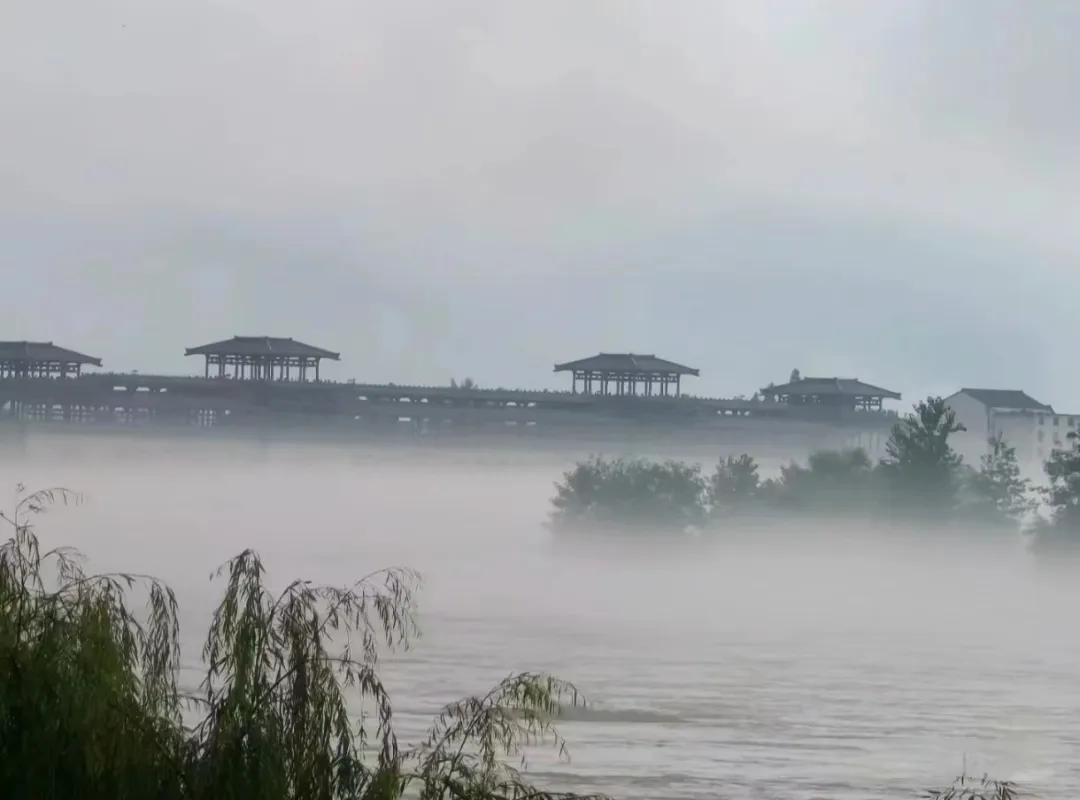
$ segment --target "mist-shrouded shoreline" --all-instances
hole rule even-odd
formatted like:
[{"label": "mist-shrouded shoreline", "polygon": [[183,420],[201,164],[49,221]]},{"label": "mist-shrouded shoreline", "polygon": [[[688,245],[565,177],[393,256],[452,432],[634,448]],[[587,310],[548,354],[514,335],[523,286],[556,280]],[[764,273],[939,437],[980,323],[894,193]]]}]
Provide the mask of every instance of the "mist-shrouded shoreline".
[{"label": "mist-shrouded shoreline", "polygon": [[86,494],[83,508],[55,510],[40,523],[44,545],[71,544],[87,554],[91,571],[128,570],[156,574],[175,588],[181,607],[186,662],[197,659],[205,622],[223,587],[207,583],[211,570],[246,546],[259,550],[275,583],[298,577],[343,584],[384,565],[412,565],[426,578],[420,601],[424,636],[413,651],[388,658],[383,673],[393,693],[401,734],[416,737],[442,703],[483,689],[515,669],[546,670],[577,682],[593,704],[562,722],[574,760],[560,766],[545,752],[531,758],[533,770],[576,789],[604,791],[618,797],[911,797],[916,790],[945,783],[962,768],[1018,781],[1048,797],[1071,797],[1080,791],[1080,764],[1073,755],[1080,733],[1080,634],[1074,630],[1080,582],[1038,568],[1019,543],[981,536],[979,530],[943,539],[914,536],[886,526],[857,530],[818,519],[764,531],[728,530],[705,541],[646,541],[609,535],[568,543],[541,528],[563,460],[512,462],[464,458],[398,459],[313,448],[188,447],[163,443],[126,453],[107,441],[83,442],[77,451],[55,440],[0,458],[0,487],[62,485]]}]

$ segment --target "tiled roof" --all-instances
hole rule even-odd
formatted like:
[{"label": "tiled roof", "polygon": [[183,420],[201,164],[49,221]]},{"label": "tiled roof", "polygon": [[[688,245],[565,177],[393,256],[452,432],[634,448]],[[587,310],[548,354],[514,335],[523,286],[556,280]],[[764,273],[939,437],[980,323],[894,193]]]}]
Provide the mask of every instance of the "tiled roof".
[{"label": "tiled roof", "polygon": [[973,398],[988,408],[1031,411],[1042,411],[1053,413],[1052,407],[1036,400],[1023,391],[1017,390],[964,388],[959,391]]},{"label": "tiled roof", "polygon": [[25,341],[6,341],[0,342],[0,362],[89,364],[100,367],[102,363],[101,359],[87,355],[55,345],[51,342],[33,342]]},{"label": "tiled roof", "polygon": [[761,389],[763,395],[826,396],[877,397],[898,400],[902,397],[899,393],[866,383],[855,378],[817,377],[807,377],[793,382]]},{"label": "tiled roof", "polygon": [[673,374],[699,376],[699,370],[660,358],[654,355],[601,353],[595,356],[555,365],[554,372],[575,371],[648,374]]},{"label": "tiled roof", "polygon": [[235,336],[231,339],[186,349],[185,355],[226,355],[246,357],[293,357],[324,358],[339,361],[340,354],[287,338],[260,336]]}]

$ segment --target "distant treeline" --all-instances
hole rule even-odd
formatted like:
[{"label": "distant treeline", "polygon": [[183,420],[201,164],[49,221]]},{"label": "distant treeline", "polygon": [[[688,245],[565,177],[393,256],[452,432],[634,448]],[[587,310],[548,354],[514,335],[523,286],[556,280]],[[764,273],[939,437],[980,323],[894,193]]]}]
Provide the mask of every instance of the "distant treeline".
[{"label": "distant treeline", "polygon": [[1072,434],[1067,449],[1055,451],[1045,465],[1048,486],[1036,487],[1022,476],[1014,448],[999,437],[989,441],[988,452],[977,465],[967,465],[949,444],[950,436],[965,429],[941,397],[933,397],[919,403],[892,428],[884,457],[875,463],[863,449],[820,451],[811,455],[806,463],[783,466],[778,477],[762,479],[757,462],[747,454],[720,460],[710,474],[697,465],[671,460],[591,458],[565,473],[552,500],[551,525],[554,529],[613,528],[668,533],[691,529],[717,531],[745,518],[821,517],[914,524],[975,527],[1005,531],[1030,530],[1044,542],[1080,539],[1080,441]]}]

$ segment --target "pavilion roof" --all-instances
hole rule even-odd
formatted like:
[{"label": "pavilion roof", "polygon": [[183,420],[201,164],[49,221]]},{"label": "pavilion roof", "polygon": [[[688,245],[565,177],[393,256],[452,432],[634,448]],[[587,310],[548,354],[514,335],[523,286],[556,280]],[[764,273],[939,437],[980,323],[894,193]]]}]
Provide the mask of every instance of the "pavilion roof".
[{"label": "pavilion roof", "polygon": [[15,363],[59,363],[102,366],[102,360],[98,358],[55,345],[51,342],[35,342],[23,340],[24,341],[0,341],[0,362]]},{"label": "pavilion roof", "polygon": [[899,400],[902,396],[896,392],[864,382],[856,378],[820,377],[806,377],[796,381],[760,389],[761,393],[766,395],[875,397]]},{"label": "pavilion roof", "polygon": [[207,355],[253,357],[278,357],[323,358],[337,361],[341,354],[288,338],[264,336],[235,336],[230,339],[186,349],[185,355]]},{"label": "pavilion roof", "polygon": [[576,371],[639,374],[673,374],[699,376],[699,370],[660,358],[652,354],[645,355],[628,353],[624,354],[601,353],[594,356],[555,365],[554,372]]}]

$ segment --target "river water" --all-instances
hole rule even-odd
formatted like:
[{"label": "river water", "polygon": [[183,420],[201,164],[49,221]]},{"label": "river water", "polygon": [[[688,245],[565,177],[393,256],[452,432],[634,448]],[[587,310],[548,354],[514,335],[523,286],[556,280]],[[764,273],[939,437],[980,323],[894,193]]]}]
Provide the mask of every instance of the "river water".
[{"label": "river water", "polygon": [[383,663],[403,739],[415,739],[444,702],[483,691],[514,670],[547,670],[577,683],[591,703],[561,725],[573,759],[565,765],[545,750],[529,756],[537,780],[627,798],[844,798],[911,797],[963,770],[1015,780],[1050,797],[1076,797],[1080,783],[1080,627],[1076,622],[1080,588],[1038,571],[1016,547],[906,545],[880,531],[847,538],[813,527],[763,542],[732,532],[716,546],[634,547],[617,540],[580,547],[558,546],[541,527],[558,464],[444,458],[432,462],[302,451],[183,449],[152,445],[120,457],[102,442],[71,453],[63,443],[3,459],[0,486],[66,485],[87,495],[84,507],[54,512],[40,524],[46,544],[72,544],[88,554],[92,571],[122,569],[153,573],[173,585],[181,602],[186,664],[195,668],[205,623],[222,587],[207,581],[212,569],[246,546],[259,550],[275,583],[298,577],[343,585],[382,565],[409,565],[423,573],[421,640],[413,650]]}]

